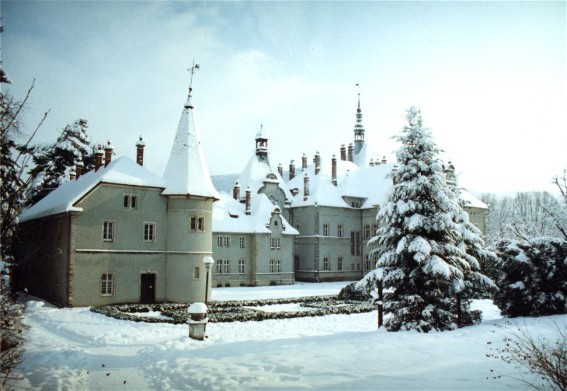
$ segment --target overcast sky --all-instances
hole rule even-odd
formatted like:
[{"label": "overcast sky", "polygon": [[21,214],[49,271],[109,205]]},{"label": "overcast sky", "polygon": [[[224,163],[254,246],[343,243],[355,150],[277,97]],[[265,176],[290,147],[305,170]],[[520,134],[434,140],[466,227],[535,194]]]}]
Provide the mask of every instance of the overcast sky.
[{"label": "overcast sky", "polygon": [[3,66],[14,84],[2,87],[20,99],[35,78],[35,87],[23,122],[30,131],[46,110],[52,109],[38,141],[53,142],[62,128],[80,117],[88,119],[91,139],[99,144],[111,139],[117,153],[134,158],[136,139],[141,133],[146,141],[146,167],[162,175],[187,93],[190,67],[194,59],[201,67],[194,80],[194,100],[200,133],[211,174],[240,173],[253,152],[255,136],[262,123],[269,136],[270,161],[274,167],[281,162],[286,168],[291,158],[299,163],[304,152],[311,158],[319,150],[324,160],[339,152],[340,145],[352,142],[359,82],[366,137],[375,156],[393,160],[397,144],[392,138],[403,127],[405,110],[412,105],[420,106],[426,127],[431,128],[436,141],[456,166],[461,185],[476,192],[504,192],[552,189],[549,181],[567,166],[566,2],[97,2],[39,2],[2,0],[3,29],[2,46]]}]

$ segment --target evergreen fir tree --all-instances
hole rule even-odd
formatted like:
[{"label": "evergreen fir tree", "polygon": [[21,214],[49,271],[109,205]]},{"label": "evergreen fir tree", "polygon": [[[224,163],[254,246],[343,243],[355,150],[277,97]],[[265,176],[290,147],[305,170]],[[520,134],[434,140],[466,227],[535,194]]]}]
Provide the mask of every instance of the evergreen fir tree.
[{"label": "evergreen fir tree", "polygon": [[458,183],[456,178],[452,178],[452,181],[447,181],[449,187],[453,192],[457,200],[457,213],[454,217],[454,221],[459,225],[460,231],[460,240],[457,244],[463,253],[467,262],[464,266],[463,272],[464,276],[461,289],[455,289],[457,299],[455,303],[458,322],[459,326],[474,323],[480,321],[480,314],[472,314],[470,310],[471,299],[477,297],[477,298],[492,294],[498,290],[492,279],[486,276],[483,269],[483,265],[490,266],[495,265],[498,261],[496,254],[487,248],[482,237],[481,231],[473,224],[469,220],[468,214],[464,209],[466,202],[461,198]]},{"label": "evergreen fir tree", "polygon": [[384,271],[385,311],[390,314],[385,323],[386,328],[390,331],[415,329],[422,332],[453,329],[457,327],[455,309],[456,296],[466,292],[468,272],[473,268],[462,247],[463,235],[462,226],[455,222],[455,216],[460,214],[457,198],[446,183],[442,162],[438,156],[440,150],[433,141],[429,130],[423,127],[420,110],[413,107],[407,111],[406,119],[408,123],[397,138],[402,145],[397,152],[398,169],[392,173],[394,188],[387,203],[377,216],[384,224],[376,236],[370,240],[370,245],[375,247],[370,254],[378,256],[377,267]]},{"label": "evergreen fir tree", "polygon": [[72,124],[65,127],[56,141],[52,146],[37,148],[34,153],[33,160],[36,166],[31,170],[30,174],[34,179],[27,196],[27,204],[32,205],[39,201],[63,183],[69,180],[70,171],[75,167],[78,162],[83,162],[83,171],[85,172],[94,168],[94,148],[90,145],[90,141],[87,135],[87,120],[79,119]]}]

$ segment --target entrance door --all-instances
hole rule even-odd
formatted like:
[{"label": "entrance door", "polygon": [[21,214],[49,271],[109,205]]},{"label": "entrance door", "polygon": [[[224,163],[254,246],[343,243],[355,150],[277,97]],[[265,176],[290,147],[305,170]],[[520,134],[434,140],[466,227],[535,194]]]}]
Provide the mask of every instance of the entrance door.
[{"label": "entrance door", "polygon": [[155,302],[155,288],[156,274],[152,273],[145,273],[141,275],[141,289],[140,302],[143,304],[151,304]]}]

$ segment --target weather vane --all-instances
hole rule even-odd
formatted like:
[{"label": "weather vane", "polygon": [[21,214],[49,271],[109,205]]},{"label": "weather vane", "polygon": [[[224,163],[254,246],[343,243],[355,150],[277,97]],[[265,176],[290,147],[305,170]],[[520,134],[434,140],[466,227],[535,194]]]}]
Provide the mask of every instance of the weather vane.
[{"label": "weather vane", "polygon": [[189,92],[193,91],[192,90],[192,88],[193,76],[200,67],[199,64],[195,64],[195,62],[193,59],[193,63],[192,67],[187,69],[189,71],[190,71],[191,76],[190,81]]}]

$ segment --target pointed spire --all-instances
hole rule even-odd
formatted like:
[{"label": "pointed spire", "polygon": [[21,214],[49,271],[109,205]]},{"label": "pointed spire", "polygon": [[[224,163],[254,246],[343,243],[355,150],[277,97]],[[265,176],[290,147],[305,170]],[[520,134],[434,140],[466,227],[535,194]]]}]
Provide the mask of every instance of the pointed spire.
[{"label": "pointed spire", "polygon": [[195,119],[194,107],[191,103],[193,75],[199,66],[195,64],[189,69],[191,72],[191,78],[188,99],[181,116],[163,178],[167,180],[167,184],[163,194],[166,195],[187,195],[218,199],[219,195],[212,183],[202,147]]},{"label": "pointed spire", "polygon": [[357,155],[361,150],[365,142],[365,131],[364,127],[362,123],[362,115],[360,99],[360,87],[358,83],[356,86],[358,91],[357,96],[358,94],[358,103],[356,115],[356,120],[354,128],[354,154]]}]

